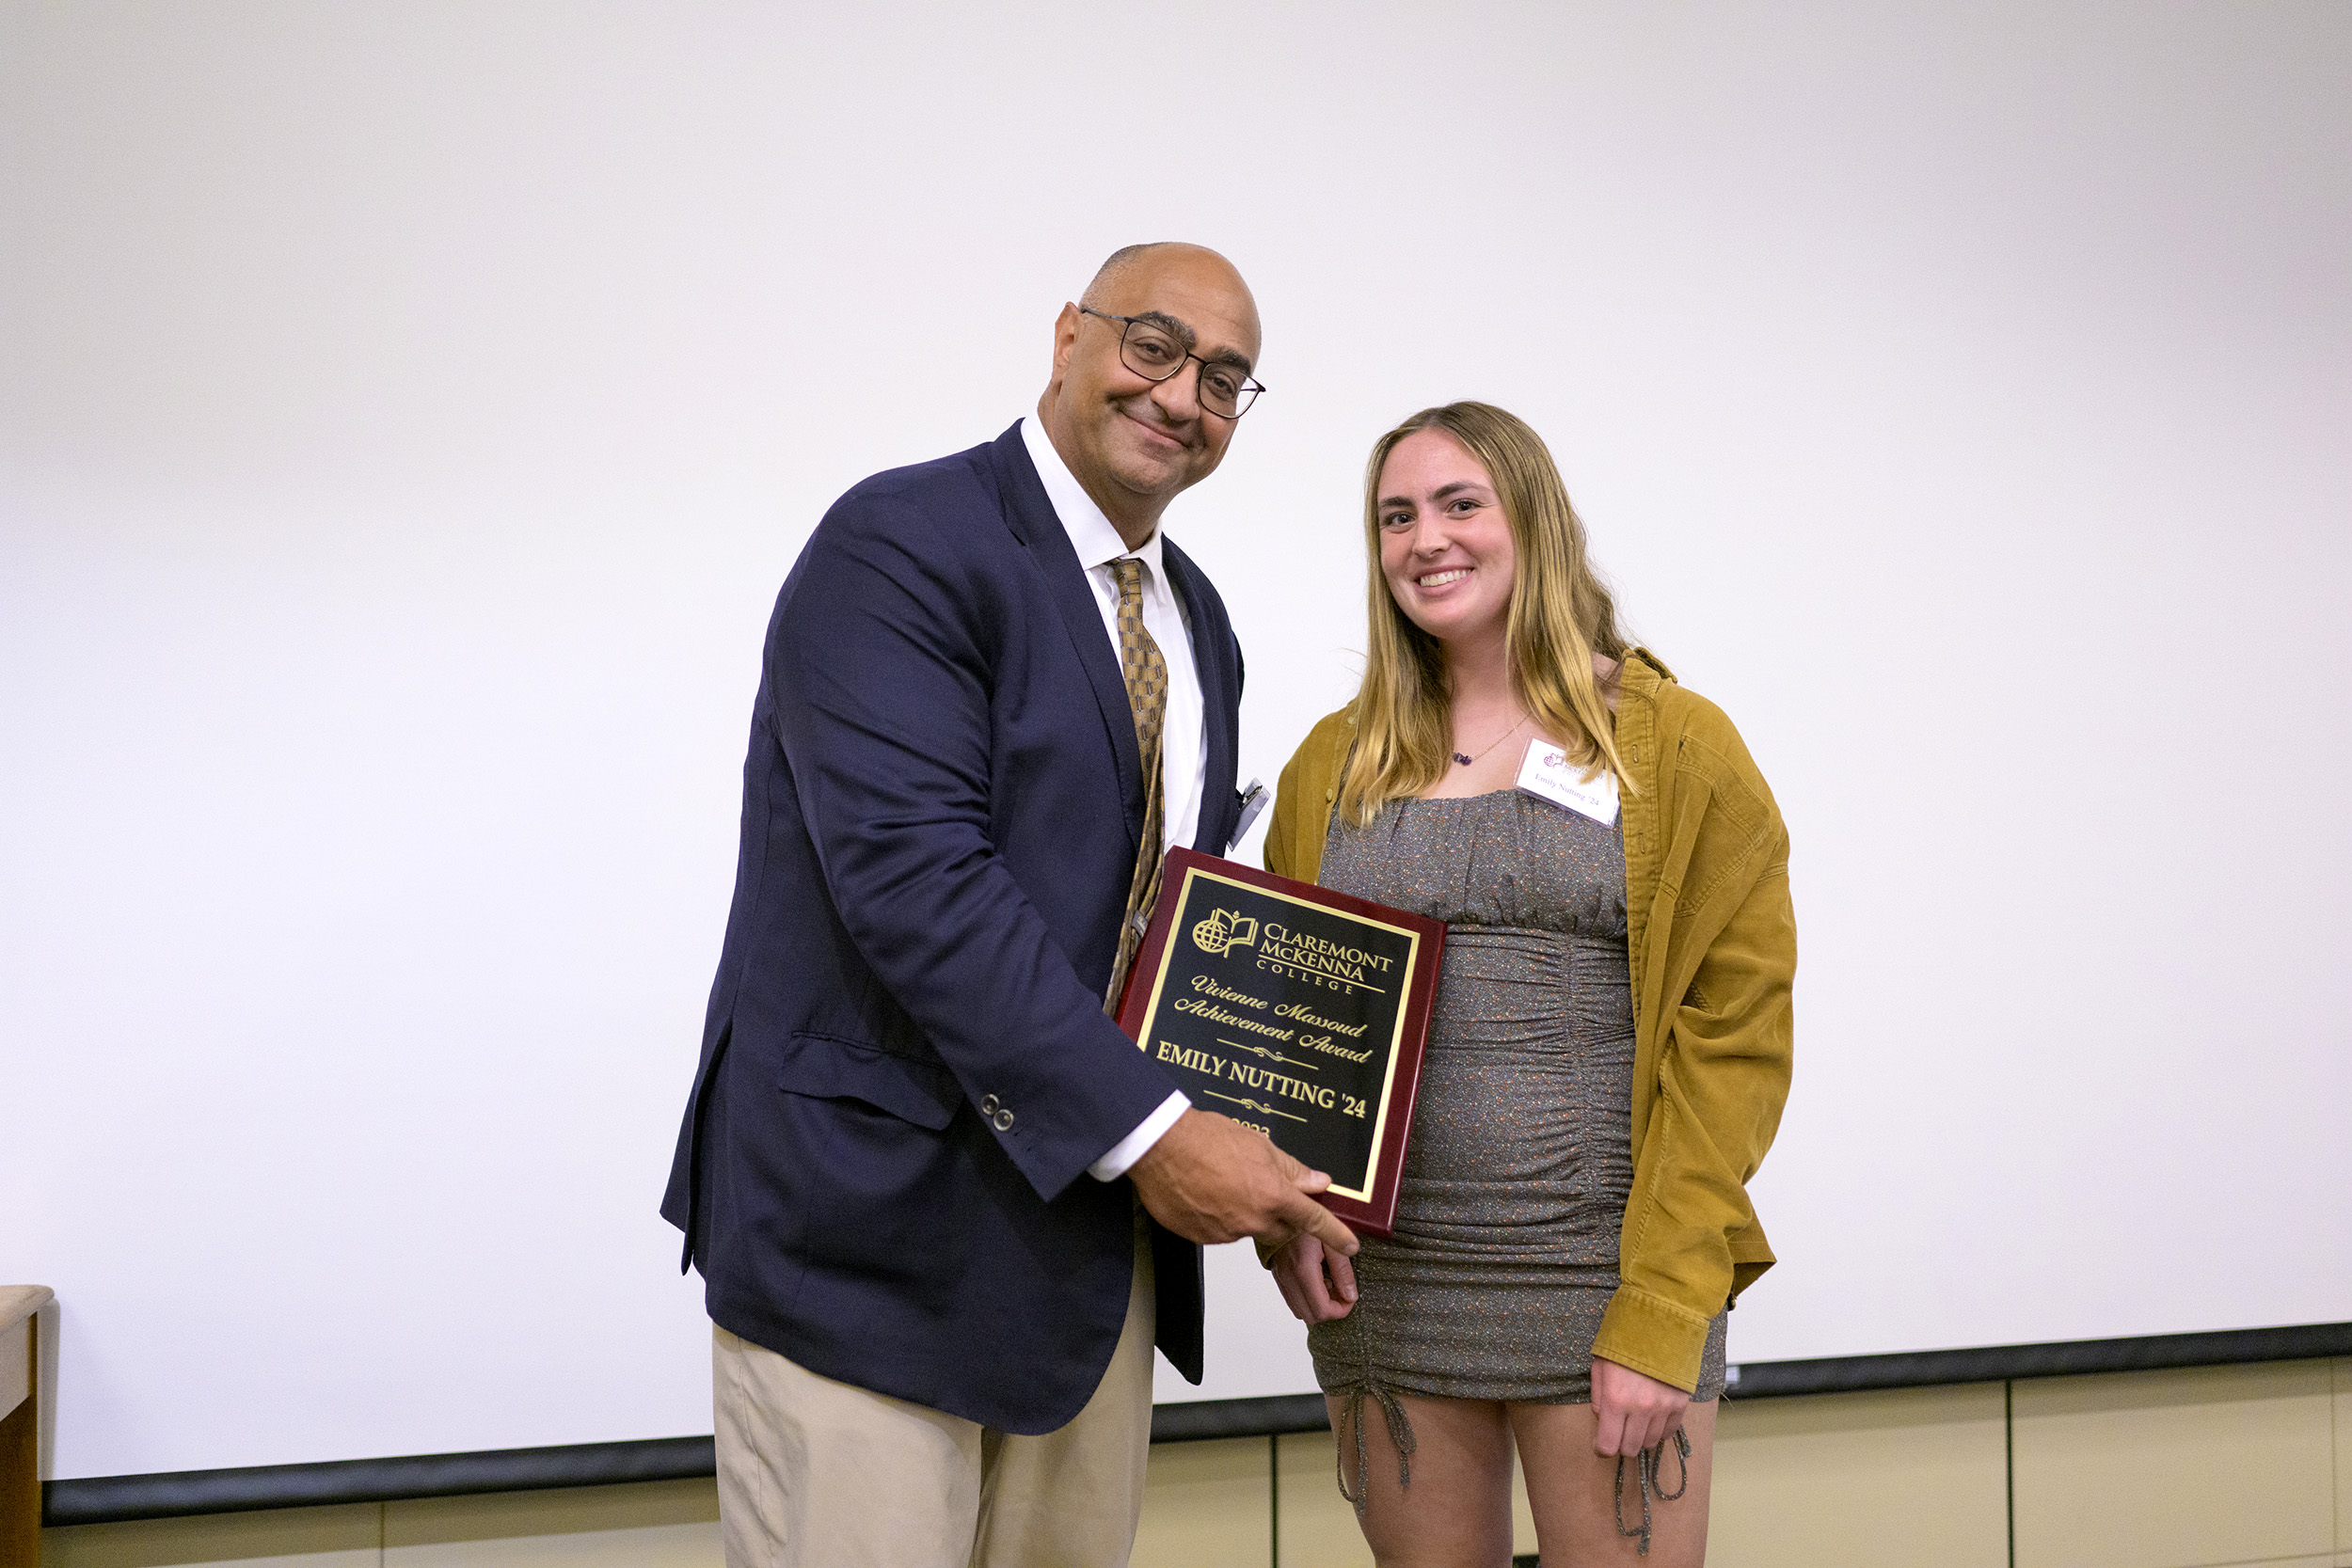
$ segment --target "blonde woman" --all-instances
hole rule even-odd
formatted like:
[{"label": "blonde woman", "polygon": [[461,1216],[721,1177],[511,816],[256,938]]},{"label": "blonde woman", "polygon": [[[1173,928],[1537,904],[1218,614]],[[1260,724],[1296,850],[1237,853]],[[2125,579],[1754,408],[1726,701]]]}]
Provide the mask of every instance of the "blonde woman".
[{"label": "blonde woman", "polygon": [[[1271,1259],[1283,1296],[1303,1321],[1340,1446],[1342,1480],[1382,1568],[1508,1562],[1512,1450],[1521,1455],[1544,1562],[1696,1564],[1704,1560],[1713,1414],[1724,1374],[1724,1312],[1773,1259],[1743,1189],[1773,1135],[1789,1080],[1795,941],[1784,829],[1771,794],[1728,720],[1645,651],[1626,645],[1548,448],[1522,420],[1485,404],[1460,403],[1418,413],[1380,439],[1367,467],[1370,649],[1358,698],[1316,726],[1284,770],[1265,853],[1270,870],[1446,920],[1450,928],[1393,1240],[1368,1239],[1353,1264],[1303,1238]],[[1555,785],[1550,799],[1515,788],[1531,751]]]}]

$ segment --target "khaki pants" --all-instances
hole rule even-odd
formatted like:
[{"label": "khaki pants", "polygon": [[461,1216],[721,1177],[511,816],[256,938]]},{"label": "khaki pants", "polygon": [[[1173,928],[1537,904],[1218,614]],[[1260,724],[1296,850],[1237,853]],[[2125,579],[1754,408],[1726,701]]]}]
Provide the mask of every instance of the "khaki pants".
[{"label": "khaki pants", "polygon": [[1098,1390],[1073,1421],[1049,1434],[1017,1435],[823,1377],[714,1324],[714,1401],[723,1543],[727,1568],[1121,1568],[1128,1560],[1140,1511],[1149,1448],[1154,1323],[1152,1274],[1148,1238],[1138,1235],[1134,1283],[1123,1332]]}]

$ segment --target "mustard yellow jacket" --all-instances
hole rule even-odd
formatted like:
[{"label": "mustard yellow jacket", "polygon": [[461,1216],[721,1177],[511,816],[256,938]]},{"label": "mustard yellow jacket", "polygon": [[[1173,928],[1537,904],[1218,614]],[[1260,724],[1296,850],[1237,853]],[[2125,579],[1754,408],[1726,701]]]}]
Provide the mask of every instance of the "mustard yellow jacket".
[{"label": "mustard yellow jacket", "polygon": [[[1622,800],[1629,954],[1636,1033],[1630,1127],[1635,1174],[1620,1234],[1620,1286],[1607,1308],[1593,1353],[1687,1390],[1695,1390],[1708,1321],[1775,1261],[1744,1189],[1772,1140],[1789,1085],[1792,1054],[1791,987],[1797,953],[1785,828],[1769,789],[1730,721],[1712,703],[1683,689],[1656,657],[1636,648],[1621,669],[1614,736],[1635,785]],[[1283,770],[1264,850],[1267,869],[1301,880],[1315,881],[1340,779],[1356,735],[1352,706],[1321,720]]]}]

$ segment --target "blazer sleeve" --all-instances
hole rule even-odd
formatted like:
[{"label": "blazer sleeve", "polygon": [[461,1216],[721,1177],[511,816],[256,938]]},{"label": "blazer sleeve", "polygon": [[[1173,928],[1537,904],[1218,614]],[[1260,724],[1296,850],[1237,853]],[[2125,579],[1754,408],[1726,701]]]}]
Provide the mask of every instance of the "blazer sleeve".
[{"label": "blazer sleeve", "polygon": [[[1693,918],[1704,948],[1672,1012],[1659,1066],[1659,1095],[1636,1157],[1620,1254],[1621,1285],[1606,1311],[1592,1353],[1690,1391],[1697,1386],[1708,1322],[1756,1270],[1734,1258],[1735,1239],[1754,1229],[1754,1212],[1744,1189],[1772,1140],[1790,1084],[1793,1046],[1792,986],[1797,951],[1785,830],[1757,776],[1751,791],[1737,766],[1725,766],[1712,784],[1692,867],[1694,883],[1711,887]],[[1708,868],[1708,836],[1716,838],[1717,864]],[[1740,832],[1742,816],[1760,823],[1760,832]],[[1740,847],[1724,855],[1724,840]]]},{"label": "blazer sleeve", "polygon": [[1108,1018],[991,840],[992,764],[990,639],[1025,631],[983,574],[959,559],[913,501],[851,494],[827,516],[797,568],[771,630],[768,673],[774,725],[832,903],[855,947],[975,1101],[993,1095],[1012,1117],[992,1117],[989,1129],[1040,1196],[1049,1201],[1165,1101],[1174,1085]]}]

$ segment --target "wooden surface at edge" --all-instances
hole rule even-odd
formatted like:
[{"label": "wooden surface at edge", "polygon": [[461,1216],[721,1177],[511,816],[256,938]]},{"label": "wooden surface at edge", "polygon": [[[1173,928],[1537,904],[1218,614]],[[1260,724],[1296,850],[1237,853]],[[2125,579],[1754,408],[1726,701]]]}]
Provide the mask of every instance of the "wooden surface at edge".
[{"label": "wooden surface at edge", "polygon": [[0,1331],[5,1331],[30,1318],[54,1299],[54,1293],[48,1287],[28,1285],[24,1286],[0,1286]]},{"label": "wooden surface at edge", "polygon": [[[0,1320],[0,1338],[9,1342],[9,1353],[24,1354],[26,1396],[0,1419],[0,1568],[35,1568],[39,1561],[41,1496],[39,1470],[40,1416],[39,1391],[40,1324],[35,1313],[51,1299],[51,1292],[42,1288],[22,1288],[12,1293],[30,1303],[22,1316]],[[18,1304],[12,1298],[6,1303],[11,1309]]]},{"label": "wooden surface at edge", "polygon": [[30,1402],[38,1377],[34,1335],[35,1320],[27,1320],[17,1324],[0,1327],[0,1418],[11,1414],[21,1405]]}]

